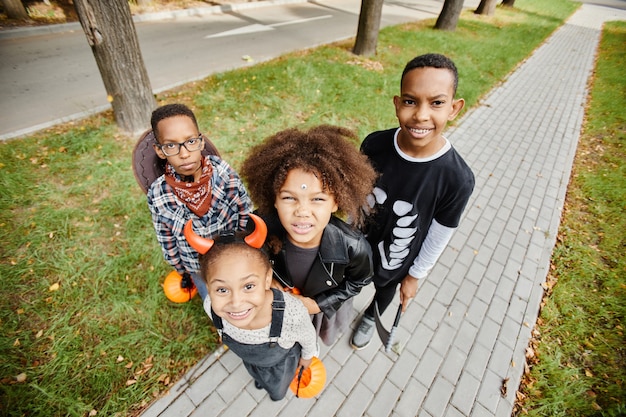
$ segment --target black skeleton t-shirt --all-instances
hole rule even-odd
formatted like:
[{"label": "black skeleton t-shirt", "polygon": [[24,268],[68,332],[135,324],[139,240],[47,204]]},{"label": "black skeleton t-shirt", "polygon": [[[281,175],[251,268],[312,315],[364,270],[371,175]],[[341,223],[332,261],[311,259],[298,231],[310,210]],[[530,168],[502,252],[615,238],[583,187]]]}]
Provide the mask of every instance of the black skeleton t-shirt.
[{"label": "black skeleton t-shirt", "polygon": [[395,142],[398,128],[375,132],[367,136],[361,146],[361,151],[367,155],[380,176],[370,198],[370,207],[374,207],[373,214],[364,231],[373,251],[376,282],[380,285],[403,279],[417,256],[433,219],[440,224],[449,228],[456,228],[474,187],[474,176],[467,164],[449,143],[439,154],[424,160],[417,160],[402,153]]}]

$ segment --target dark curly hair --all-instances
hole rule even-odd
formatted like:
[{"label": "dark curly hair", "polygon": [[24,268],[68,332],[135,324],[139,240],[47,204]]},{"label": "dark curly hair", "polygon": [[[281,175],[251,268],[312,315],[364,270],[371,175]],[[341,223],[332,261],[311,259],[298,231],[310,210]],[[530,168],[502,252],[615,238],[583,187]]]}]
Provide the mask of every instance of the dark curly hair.
[{"label": "dark curly hair", "polygon": [[377,175],[366,156],[358,151],[358,138],[354,132],[345,128],[328,125],[319,125],[304,132],[294,127],[277,133],[251,149],[240,170],[240,176],[245,181],[252,200],[261,215],[276,214],[274,205],[276,196],[284,183],[289,172],[294,169],[300,169],[313,174],[320,179],[323,189],[334,197],[337,204],[339,213],[349,216],[352,223],[357,227],[363,224],[364,216],[362,209],[366,204],[366,198],[372,191]]}]

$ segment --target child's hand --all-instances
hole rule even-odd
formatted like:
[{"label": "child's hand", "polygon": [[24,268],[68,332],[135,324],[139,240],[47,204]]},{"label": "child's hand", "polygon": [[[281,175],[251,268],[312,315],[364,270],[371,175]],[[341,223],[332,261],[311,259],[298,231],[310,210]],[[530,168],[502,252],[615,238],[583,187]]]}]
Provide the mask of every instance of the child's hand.
[{"label": "child's hand", "polygon": [[293,294],[295,297],[302,301],[302,302],[307,309],[309,314],[316,314],[320,312],[321,312],[321,310],[315,300],[311,299],[313,298],[306,297],[299,295]]},{"label": "child's hand", "polygon": [[312,359],[305,359],[301,357],[299,361],[299,366],[304,368],[305,369],[306,369],[311,365]]},{"label": "child's hand", "polygon": [[408,305],[411,300],[415,297],[418,287],[418,279],[417,279],[410,275],[407,275],[402,281],[400,287],[400,301],[402,305],[402,312],[405,312]]}]

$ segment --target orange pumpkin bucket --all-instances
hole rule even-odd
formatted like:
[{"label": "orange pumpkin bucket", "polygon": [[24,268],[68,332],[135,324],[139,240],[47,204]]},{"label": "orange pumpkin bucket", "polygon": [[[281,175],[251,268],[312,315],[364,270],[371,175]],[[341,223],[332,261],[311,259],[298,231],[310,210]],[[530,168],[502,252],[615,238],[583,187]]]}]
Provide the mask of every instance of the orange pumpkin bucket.
[{"label": "orange pumpkin bucket", "polygon": [[301,367],[298,368],[290,386],[291,391],[299,398],[312,398],[321,392],[325,385],[326,379],[326,370],[324,365],[319,358],[313,356],[311,364],[306,370]]},{"label": "orange pumpkin bucket", "polygon": [[190,278],[185,279],[176,271],[171,271],[166,277],[163,285],[163,289],[167,298],[171,301],[177,303],[184,303],[190,301],[197,293],[197,289]]}]

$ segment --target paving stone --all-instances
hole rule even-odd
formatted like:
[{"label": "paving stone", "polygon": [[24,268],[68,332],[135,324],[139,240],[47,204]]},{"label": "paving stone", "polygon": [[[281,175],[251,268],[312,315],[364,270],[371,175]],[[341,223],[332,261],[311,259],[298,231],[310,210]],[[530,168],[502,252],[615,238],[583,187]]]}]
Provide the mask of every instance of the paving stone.
[{"label": "paving stone", "polygon": [[481,380],[487,368],[488,363],[491,355],[491,349],[489,349],[477,342],[472,348],[469,355],[468,359],[466,363],[465,371],[467,372],[477,379]]},{"label": "paving stone", "polygon": [[[442,363],[443,359],[442,354],[445,352],[440,353],[429,347],[426,350],[424,354],[420,359],[419,363],[415,372],[416,379],[422,384],[429,387],[435,378]],[[401,380],[397,385],[402,386]]]},{"label": "paving stone", "polygon": [[[261,400],[257,400],[257,405],[247,417],[258,417],[275,416],[279,415],[281,411],[289,404],[285,401],[272,401],[270,397],[266,394]],[[291,395],[288,391],[287,398]]]},{"label": "paving stone", "polygon": [[345,395],[349,394],[353,389],[356,384],[360,381],[362,374],[369,365],[356,355],[352,355],[334,378],[333,381],[333,385]]},{"label": "paving stone", "polygon": [[423,404],[423,409],[429,413],[434,417],[441,417],[443,416],[454,390],[454,385],[443,378],[437,377],[432,385],[428,395]]},{"label": "paving stone", "polygon": [[370,403],[373,397],[373,392],[369,391],[363,384],[358,384],[350,395],[344,402],[337,412],[336,417],[351,417],[363,415]]},{"label": "paving stone", "polygon": [[484,319],[486,312],[488,308],[488,304],[484,301],[483,301],[476,297],[472,301],[468,309],[467,318],[468,322],[472,324],[476,327],[480,327]]},{"label": "paving stone", "polygon": [[447,354],[440,370],[440,375],[455,386],[464,368],[465,363],[468,357],[466,352],[462,351],[453,346]]},{"label": "paving stone", "polygon": [[282,408],[280,412],[277,416],[282,417],[304,417],[308,415],[309,411],[316,403],[319,400],[315,398],[303,399],[305,398],[297,398],[293,397],[284,408]]},{"label": "paving stone", "polygon": [[168,406],[166,410],[168,416],[177,417],[187,417],[195,410],[196,406],[187,395],[181,395],[180,397],[176,398],[176,400]]},{"label": "paving stone", "polygon": [[421,384],[416,379],[411,378],[401,394],[399,399],[394,408],[393,416],[402,417],[412,417],[416,416],[428,391],[427,387]]},{"label": "paving stone", "polygon": [[379,389],[379,388],[385,380],[382,376],[388,375],[387,374],[395,362],[388,356],[377,354],[373,359],[367,366],[367,367],[361,378],[361,382],[370,390],[376,393]]},{"label": "paving stone", "polygon": [[[338,390],[335,389],[325,392],[323,396],[323,400],[318,401],[311,407],[309,415],[312,416],[335,416],[339,408],[345,401],[347,397]],[[259,417],[264,417],[268,415],[274,415],[272,414],[266,414],[264,415],[259,415]]]},{"label": "paving stone", "polygon": [[463,372],[456,386],[450,404],[465,416],[469,416],[473,405],[475,402],[476,396],[480,386],[480,380],[474,376],[466,372]]},{"label": "paving stone", "polygon": [[425,356],[425,354],[418,358],[405,349],[402,354],[397,356],[393,365],[387,375],[387,379],[399,387],[404,387],[415,371],[418,365],[423,362],[428,360]]},{"label": "paving stone", "polygon": [[209,397],[203,400],[197,407],[191,415],[193,417],[215,417],[220,416],[227,406],[226,402],[216,393],[212,393]]},{"label": "paving stone", "polygon": [[208,370],[202,374],[187,388],[186,392],[195,404],[199,404],[206,398],[211,395],[214,390],[229,376],[229,372],[219,363],[216,363]]},{"label": "paving stone", "polygon": [[383,383],[373,397],[369,407],[366,412],[367,415],[379,417],[386,417],[390,415],[394,407],[397,402],[402,390],[393,384],[388,380],[384,380]]}]

